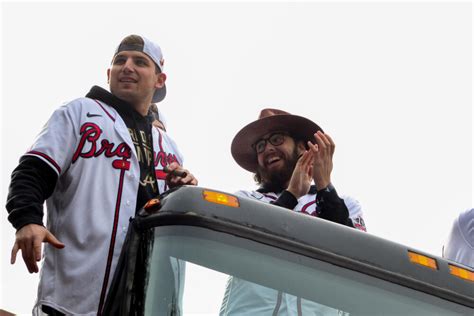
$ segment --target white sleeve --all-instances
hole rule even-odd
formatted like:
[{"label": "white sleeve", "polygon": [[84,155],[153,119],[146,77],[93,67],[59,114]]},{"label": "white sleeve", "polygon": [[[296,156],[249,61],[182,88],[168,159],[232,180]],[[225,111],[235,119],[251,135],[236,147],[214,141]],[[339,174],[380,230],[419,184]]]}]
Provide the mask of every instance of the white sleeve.
[{"label": "white sleeve", "polygon": [[234,195],[248,198],[254,198],[251,194],[251,192],[243,190],[240,190],[236,192],[235,191]]},{"label": "white sleeve", "polygon": [[443,250],[443,256],[448,259],[468,266],[474,267],[474,209],[470,209],[462,213],[455,219],[446,243]]},{"label": "white sleeve", "polygon": [[352,221],[356,229],[363,230],[361,231],[366,231],[366,228],[365,223],[363,217],[363,212],[360,203],[355,199],[349,196],[343,196],[342,198],[347,207],[349,211],[349,217]]},{"label": "white sleeve", "polygon": [[79,126],[78,117],[79,106],[74,101],[57,109],[50,118],[36,138],[33,144],[25,155],[35,156],[44,161],[59,175],[67,169],[71,162],[77,143],[77,138]]}]

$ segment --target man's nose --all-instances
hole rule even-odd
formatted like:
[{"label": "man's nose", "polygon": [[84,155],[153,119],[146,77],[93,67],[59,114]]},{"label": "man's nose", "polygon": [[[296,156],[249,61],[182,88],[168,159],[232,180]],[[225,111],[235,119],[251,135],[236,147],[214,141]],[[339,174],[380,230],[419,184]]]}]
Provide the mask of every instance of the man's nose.
[{"label": "man's nose", "polygon": [[125,72],[133,72],[134,68],[133,60],[130,58],[128,58],[125,62],[123,66],[123,69],[121,69]]},{"label": "man's nose", "polygon": [[272,144],[267,140],[265,144],[265,146],[263,152],[266,152],[271,151],[269,152],[275,151],[275,147],[277,147]]}]

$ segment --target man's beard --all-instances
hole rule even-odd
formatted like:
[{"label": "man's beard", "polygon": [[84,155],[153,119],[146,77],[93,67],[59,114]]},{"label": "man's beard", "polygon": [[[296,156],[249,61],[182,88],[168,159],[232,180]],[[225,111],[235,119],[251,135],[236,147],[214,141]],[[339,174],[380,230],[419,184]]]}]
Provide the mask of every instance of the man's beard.
[{"label": "man's beard", "polygon": [[299,156],[296,146],[288,159],[284,156],[284,163],[281,169],[271,171],[259,165],[257,171],[261,178],[263,187],[273,192],[280,192],[287,189],[287,184],[290,180],[299,157]]}]

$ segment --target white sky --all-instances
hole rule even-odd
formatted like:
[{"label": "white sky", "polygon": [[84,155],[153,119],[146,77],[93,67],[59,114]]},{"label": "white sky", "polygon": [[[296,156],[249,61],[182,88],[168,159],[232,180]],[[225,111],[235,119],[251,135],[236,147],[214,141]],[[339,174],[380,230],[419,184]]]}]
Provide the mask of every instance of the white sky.
[{"label": "white sky", "polygon": [[[106,74],[115,47],[124,36],[134,33],[143,35],[159,43],[164,53],[168,92],[167,98],[159,105],[167,118],[168,130],[185,156],[185,166],[199,178],[200,185],[230,192],[254,188],[251,174],[240,168],[230,156],[230,143],[239,129],[255,119],[263,107],[275,107],[313,119],[336,141],[333,182],[339,192],[353,196],[362,204],[369,233],[439,256],[454,216],[473,205],[472,62],[472,10],[470,2],[447,3],[405,2],[360,3],[353,1],[342,3],[304,2],[293,4],[283,2],[237,3],[198,2],[176,3],[155,2],[47,3],[36,1],[28,3],[1,3],[2,46],[1,123],[1,203],[5,203],[10,174],[52,112],[63,102],[85,95],[93,84],[107,87]],[[29,314],[35,298],[38,275],[29,275],[20,257],[16,266],[9,265],[10,251],[14,241],[14,231],[3,214],[1,222],[0,265],[0,308],[24,314]]]}]

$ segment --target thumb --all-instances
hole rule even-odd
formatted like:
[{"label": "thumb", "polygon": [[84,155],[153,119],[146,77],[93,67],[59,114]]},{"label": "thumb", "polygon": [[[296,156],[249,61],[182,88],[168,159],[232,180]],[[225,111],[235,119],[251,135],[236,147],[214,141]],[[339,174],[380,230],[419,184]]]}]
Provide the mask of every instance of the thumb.
[{"label": "thumb", "polygon": [[179,168],[179,164],[175,161],[171,162],[170,165],[169,163],[167,167],[171,170],[175,170],[175,169]]},{"label": "thumb", "polygon": [[61,242],[50,232],[49,231],[45,237],[44,241],[49,243],[53,246],[58,249],[61,249],[65,247],[65,245]]},{"label": "thumb", "polygon": [[312,177],[313,173],[313,165],[310,165],[309,169],[308,170],[308,176],[311,177]]}]

